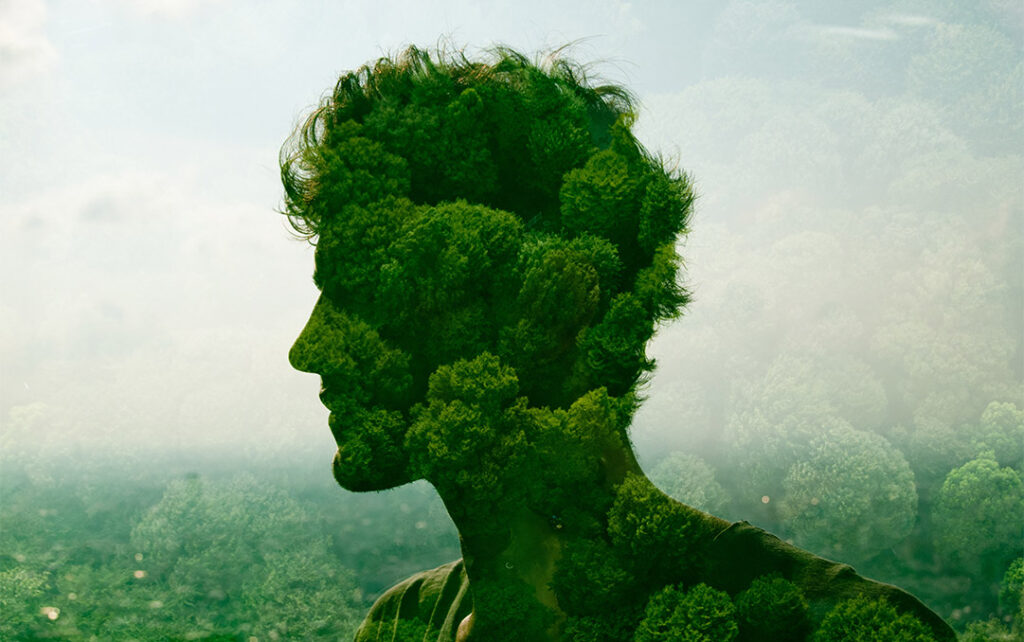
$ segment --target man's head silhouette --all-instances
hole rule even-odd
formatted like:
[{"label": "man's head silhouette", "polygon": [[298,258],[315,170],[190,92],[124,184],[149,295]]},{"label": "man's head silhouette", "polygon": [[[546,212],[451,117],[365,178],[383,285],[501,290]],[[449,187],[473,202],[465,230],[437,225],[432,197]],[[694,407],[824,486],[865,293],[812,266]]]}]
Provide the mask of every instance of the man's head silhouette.
[{"label": "man's head silhouette", "polygon": [[[668,499],[645,478],[634,456],[626,433],[637,403],[637,383],[654,367],[644,351],[658,321],[675,316],[688,299],[677,281],[676,241],[685,230],[693,196],[687,179],[647,153],[632,135],[633,105],[622,88],[590,86],[581,68],[554,56],[538,66],[512,50],[498,49],[484,63],[412,49],[345,75],[285,146],[281,159],[286,211],[295,230],[316,242],[314,281],[322,294],[289,356],[295,368],[320,375],[335,441],[334,476],[348,490],[379,490],[424,478],[436,487],[460,533],[464,560],[409,578],[382,595],[357,634],[357,640],[621,640],[702,639],[803,639],[840,600],[883,598],[927,621],[941,640],[953,632],[911,596],[781,542],[747,523],[731,524]],[[748,610],[738,625],[732,598]]]},{"label": "man's head silhouette", "polygon": [[675,238],[684,229],[692,195],[684,177],[666,171],[631,136],[632,105],[619,87],[589,87],[580,68],[557,59],[540,68],[512,51],[499,50],[490,63],[474,63],[457,56],[434,59],[425,52],[411,48],[395,60],[385,59],[345,76],[284,149],[283,164],[287,213],[298,232],[317,238],[315,281],[322,294],[307,326],[292,349],[290,358],[296,368],[322,375],[322,401],[332,412],[330,422],[339,446],[335,472],[340,484],[354,490],[388,488],[424,474],[410,467],[409,435],[439,369],[487,355],[516,378],[516,394],[529,407],[566,408],[587,392],[604,387],[612,398],[628,397],[651,364],[643,350],[657,320],[675,315],[686,296],[676,284]]}]

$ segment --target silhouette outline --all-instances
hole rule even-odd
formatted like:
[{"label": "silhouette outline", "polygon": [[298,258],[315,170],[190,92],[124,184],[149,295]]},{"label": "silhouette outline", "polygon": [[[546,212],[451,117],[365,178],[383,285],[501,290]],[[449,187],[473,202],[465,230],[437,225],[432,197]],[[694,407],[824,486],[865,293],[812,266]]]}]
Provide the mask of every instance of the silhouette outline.
[{"label": "silhouette outline", "polygon": [[347,73],[281,149],[286,214],[296,232],[316,243],[314,281],[322,293],[288,357],[295,368],[322,376],[321,395],[338,448],[332,468],[339,485],[353,491],[382,490],[424,478],[436,488],[460,533],[463,559],[406,579],[379,598],[356,635],[356,640],[591,640],[692,639],[759,639],[782,632],[804,640],[838,607],[865,600],[903,622],[909,639],[955,640],[952,629],[912,596],[895,587],[862,578],[850,567],[814,556],[744,522],[732,524],[669,499],[646,479],[631,449],[627,428],[640,402],[636,389],[655,365],[643,352],[658,323],[676,317],[690,299],[677,280],[676,239],[685,233],[694,196],[688,177],[645,151],[631,133],[636,106],[626,89],[590,84],[584,69],[555,52],[538,65],[508,48],[495,48],[485,60],[413,48]]}]

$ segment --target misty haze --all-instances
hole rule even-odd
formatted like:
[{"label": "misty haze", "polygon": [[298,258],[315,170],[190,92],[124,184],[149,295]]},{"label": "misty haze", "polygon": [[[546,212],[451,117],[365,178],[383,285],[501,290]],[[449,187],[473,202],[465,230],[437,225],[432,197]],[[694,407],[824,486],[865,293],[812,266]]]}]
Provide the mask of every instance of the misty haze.
[{"label": "misty haze", "polygon": [[697,195],[688,234],[677,246],[692,299],[681,317],[659,328],[646,353],[657,362],[629,434],[645,471],[669,496],[730,521],[745,520],[807,550],[914,593],[968,640],[1009,639],[1021,634],[1024,425],[1024,9],[1013,1],[880,0],[860,3],[697,1],[670,7],[613,1],[553,6],[535,2],[485,9],[454,1],[428,11],[404,2],[309,6],[159,0],[75,5],[29,0],[0,8],[0,169],[0,639],[349,640],[373,601],[398,580],[460,557],[458,535],[435,491],[423,481],[382,493],[354,494],[337,487],[330,473],[335,443],[317,397],[319,378],[293,370],[286,357],[316,299],[312,246],[291,236],[283,215],[277,151],[296,123],[344,71],[413,43],[432,48],[442,34],[471,53],[500,42],[530,54],[562,46],[594,76],[634,89],[640,109],[634,130],[643,145],[689,177]]}]

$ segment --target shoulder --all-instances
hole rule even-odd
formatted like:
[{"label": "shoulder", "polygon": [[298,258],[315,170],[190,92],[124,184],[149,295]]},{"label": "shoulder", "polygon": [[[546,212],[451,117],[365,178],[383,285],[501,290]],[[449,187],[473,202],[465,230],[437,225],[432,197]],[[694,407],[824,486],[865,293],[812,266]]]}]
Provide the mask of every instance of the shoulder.
[{"label": "shoulder", "polygon": [[746,522],[739,522],[731,525],[717,535],[708,552],[709,569],[719,578],[727,578],[722,588],[733,594],[743,590],[758,576],[778,574],[797,585],[803,592],[810,606],[812,619],[818,622],[840,602],[858,598],[883,599],[900,612],[911,614],[928,626],[939,640],[956,640],[955,633],[940,617],[912,595],[895,586],[866,578],[858,574],[851,566],[826,559],[792,545],[765,531]]},{"label": "shoulder", "polygon": [[462,561],[458,560],[427,571],[417,573],[387,590],[374,604],[356,633],[355,642],[390,642],[394,640],[417,640],[445,642],[453,639],[459,623],[471,610],[471,602],[468,592],[468,582]]}]

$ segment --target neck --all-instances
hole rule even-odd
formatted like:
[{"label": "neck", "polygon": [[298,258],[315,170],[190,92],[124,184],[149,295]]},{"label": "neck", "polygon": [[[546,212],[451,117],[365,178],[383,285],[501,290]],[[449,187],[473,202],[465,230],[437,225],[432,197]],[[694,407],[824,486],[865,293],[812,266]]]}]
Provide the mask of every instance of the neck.
[{"label": "neck", "polygon": [[[458,640],[488,639],[484,627],[510,631],[509,626],[524,627],[517,639],[559,640],[565,615],[551,586],[565,546],[572,548],[574,541],[593,536],[563,521],[565,513],[572,512],[571,522],[595,524],[604,529],[607,525],[607,511],[615,489],[629,473],[643,475],[630,448],[617,443],[607,445],[596,460],[600,469],[597,475],[587,475],[587,480],[553,479],[547,474],[507,482],[535,487],[536,492],[515,493],[515,499],[495,501],[493,496],[479,497],[480,487],[470,483],[453,486],[435,485],[459,531],[464,563],[473,591],[474,611],[460,626]],[[530,497],[546,498],[553,483],[566,488],[589,484],[591,502],[563,507],[529,501]],[[565,469],[552,469],[564,476]]]}]

